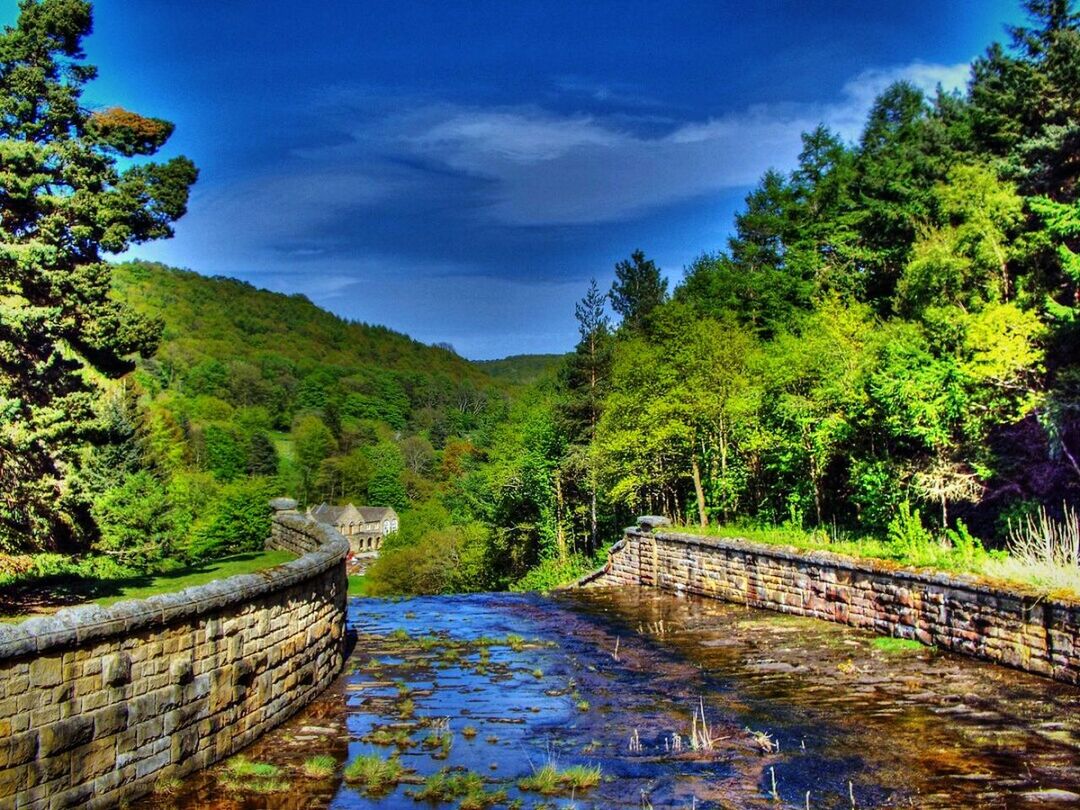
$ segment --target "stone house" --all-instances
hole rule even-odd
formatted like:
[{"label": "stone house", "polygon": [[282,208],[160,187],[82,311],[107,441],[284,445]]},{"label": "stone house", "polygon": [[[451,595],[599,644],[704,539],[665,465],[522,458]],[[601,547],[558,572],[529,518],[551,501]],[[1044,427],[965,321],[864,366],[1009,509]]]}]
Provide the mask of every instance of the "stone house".
[{"label": "stone house", "polygon": [[353,554],[377,554],[385,537],[399,528],[398,516],[395,510],[389,507],[357,507],[350,503],[344,506],[334,506],[323,503],[317,506],[308,508],[307,514],[318,522],[334,526],[348,541]]}]

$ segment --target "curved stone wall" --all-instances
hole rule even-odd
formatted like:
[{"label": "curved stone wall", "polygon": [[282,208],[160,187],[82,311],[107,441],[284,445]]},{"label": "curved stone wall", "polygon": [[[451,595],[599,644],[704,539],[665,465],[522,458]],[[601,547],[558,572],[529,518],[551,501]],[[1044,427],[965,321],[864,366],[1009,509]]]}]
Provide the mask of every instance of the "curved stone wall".
[{"label": "curved stone wall", "polygon": [[579,581],[579,585],[643,585],[679,592],[713,597],[757,607],[834,621],[971,655],[1075,684],[1080,684],[1080,603],[1051,598],[1016,587],[992,585],[973,577],[901,567],[873,559],[857,559],[838,554],[762,544],[739,539],[725,539],[630,528],[612,549],[605,567]]},{"label": "curved stone wall", "polygon": [[0,806],[32,810],[68,807],[107,808],[152,791],[159,779],[180,776],[231,755],[301,708],[335,678],[343,666],[347,543],[334,529],[314,523],[279,503],[268,545],[304,554],[299,559],[259,573],[232,577],[171,594],[118,603],[109,607],[80,606],[18,624],[0,624]]}]

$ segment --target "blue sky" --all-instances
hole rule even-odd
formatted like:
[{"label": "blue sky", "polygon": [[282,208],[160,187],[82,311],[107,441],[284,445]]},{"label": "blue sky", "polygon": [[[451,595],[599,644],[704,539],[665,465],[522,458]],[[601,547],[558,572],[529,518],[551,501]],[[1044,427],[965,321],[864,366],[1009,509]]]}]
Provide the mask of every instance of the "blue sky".
[{"label": "blue sky", "polygon": [[[168,153],[187,153],[201,168],[201,177],[175,240],[141,247],[134,254],[211,274],[231,275],[274,290],[302,293],[340,315],[390,326],[426,342],[448,341],[469,358],[569,350],[576,338],[572,310],[592,276],[609,285],[614,263],[640,246],[676,281],[696,254],[721,248],[744,194],[766,168],[791,168],[801,132],[823,122],[853,140],[874,95],[893,79],[906,78],[926,87],[963,85],[969,61],[1022,17],[1014,0],[807,0],[672,2],[511,2],[208,0],[98,0],[88,56],[102,71],[87,100],[168,118],[178,125]],[[7,0],[3,23],[15,19],[15,1]]]}]

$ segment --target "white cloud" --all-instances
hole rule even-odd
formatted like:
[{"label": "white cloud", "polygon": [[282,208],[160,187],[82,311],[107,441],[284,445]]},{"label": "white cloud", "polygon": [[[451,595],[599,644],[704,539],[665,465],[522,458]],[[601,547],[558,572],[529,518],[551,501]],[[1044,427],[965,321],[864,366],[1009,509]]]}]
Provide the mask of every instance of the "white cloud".
[{"label": "white cloud", "polygon": [[939,83],[949,90],[964,86],[968,65],[915,64],[865,71],[838,88],[834,102],[763,103],[704,120],[669,124],[657,134],[657,120],[646,127],[622,114],[556,114],[535,105],[495,108],[400,100],[396,112],[385,98],[364,116],[361,103],[337,106],[361,117],[337,144],[292,150],[280,166],[266,167],[244,181],[215,186],[209,176],[196,189],[190,212],[179,225],[176,242],[141,252],[167,261],[182,253],[202,269],[219,272],[242,266],[288,267],[290,272],[313,273],[320,261],[348,262],[359,276],[377,275],[390,245],[364,245],[365,232],[377,230],[382,218],[410,217],[418,224],[417,239],[424,239],[429,221],[435,237],[472,219],[489,224],[519,226],[602,223],[623,220],[669,204],[754,184],[767,168],[792,169],[801,147],[800,134],[824,122],[845,139],[857,139],[872,101],[891,82],[904,79],[931,93]]},{"label": "white cloud", "polygon": [[623,219],[655,207],[704,194],[753,184],[767,168],[792,168],[801,146],[800,134],[824,122],[845,139],[857,139],[872,100],[893,81],[906,80],[931,93],[939,83],[948,90],[963,86],[968,66],[918,63],[886,70],[867,70],[844,85],[838,102],[762,104],[706,121],[686,123],[658,137],[643,137],[611,120],[593,116],[571,115],[561,116],[532,107],[498,110],[440,107],[399,122],[407,125],[398,142],[419,156],[457,171],[487,179],[493,184],[489,213],[499,221],[521,225],[601,222]]}]

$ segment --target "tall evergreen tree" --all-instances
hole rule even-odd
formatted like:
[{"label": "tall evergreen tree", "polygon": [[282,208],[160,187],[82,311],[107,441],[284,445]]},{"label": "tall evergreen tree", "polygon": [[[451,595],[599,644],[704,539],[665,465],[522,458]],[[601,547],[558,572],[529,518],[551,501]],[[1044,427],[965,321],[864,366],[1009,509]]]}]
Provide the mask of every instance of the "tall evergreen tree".
[{"label": "tall evergreen tree", "polygon": [[622,325],[628,329],[638,331],[643,330],[652,311],[667,299],[667,280],[662,277],[658,268],[653,261],[647,259],[640,249],[631,254],[630,260],[619,261],[614,268],[616,277],[609,294],[612,307],[622,318]]},{"label": "tall evergreen tree", "polygon": [[[135,315],[110,298],[110,267],[101,260],[102,253],[120,253],[131,245],[172,235],[172,223],[185,212],[189,188],[198,174],[192,162],[180,156],[162,164],[130,162],[158,151],[174,130],[170,123],[115,108],[93,113],[80,102],[84,85],[96,76],[96,69],[85,63],[81,43],[92,30],[91,5],[83,0],[21,0],[17,24],[0,33],[0,548],[65,547],[90,532],[88,509],[70,496],[68,483],[77,466],[78,452],[92,433],[94,386],[84,368],[115,376],[126,369],[124,358],[132,353],[151,354],[161,331],[159,323]],[[123,157],[128,168],[117,167]]]},{"label": "tall evergreen tree", "polygon": [[579,341],[564,369],[564,383],[566,391],[562,409],[570,444],[568,461],[573,470],[584,477],[588,501],[589,528],[587,550],[591,552],[596,547],[599,521],[597,468],[590,449],[602,411],[612,360],[612,337],[610,321],[606,311],[606,299],[593,278],[586,294],[575,307],[575,316],[578,323]]}]

